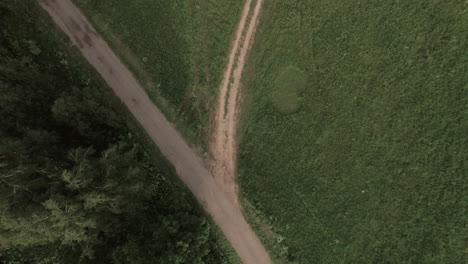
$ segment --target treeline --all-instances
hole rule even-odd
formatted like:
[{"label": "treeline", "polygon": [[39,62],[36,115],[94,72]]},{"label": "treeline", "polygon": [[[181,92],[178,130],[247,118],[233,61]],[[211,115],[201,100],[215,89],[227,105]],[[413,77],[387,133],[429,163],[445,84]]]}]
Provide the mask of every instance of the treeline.
[{"label": "treeline", "polygon": [[222,250],[218,249],[216,234],[194,200],[180,184],[173,181],[173,171],[161,157],[157,161],[152,153],[144,149],[144,137],[129,128],[120,105],[84,61],[70,45],[65,36],[56,29],[34,0],[15,1],[0,0],[0,128],[0,263],[225,263]]}]

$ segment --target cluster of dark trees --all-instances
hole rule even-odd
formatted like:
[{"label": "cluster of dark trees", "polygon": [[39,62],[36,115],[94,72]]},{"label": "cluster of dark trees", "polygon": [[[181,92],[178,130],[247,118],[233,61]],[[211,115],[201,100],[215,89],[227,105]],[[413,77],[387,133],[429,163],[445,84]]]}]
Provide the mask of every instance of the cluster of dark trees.
[{"label": "cluster of dark trees", "polygon": [[131,124],[121,106],[61,33],[52,24],[34,0],[11,1],[0,0],[0,263],[223,263],[225,258],[222,251],[217,246],[217,238],[211,224],[203,214],[192,197],[174,178],[172,169],[162,158],[154,159],[155,154],[144,147],[145,139],[137,130],[129,128]]}]

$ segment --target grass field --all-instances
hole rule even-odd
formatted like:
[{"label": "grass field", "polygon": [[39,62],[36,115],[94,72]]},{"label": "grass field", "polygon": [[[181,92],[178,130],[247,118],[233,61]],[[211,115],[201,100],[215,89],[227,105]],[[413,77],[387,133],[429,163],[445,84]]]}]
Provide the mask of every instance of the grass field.
[{"label": "grass field", "polygon": [[165,113],[169,118],[178,123],[180,129],[193,141],[206,140],[207,130],[209,126],[209,112],[214,103],[229,47],[231,36],[238,19],[242,5],[242,1],[234,0],[215,1],[211,0],[199,1],[194,0],[184,1],[158,1],[146,0],[130,1],[118,0],[106,1],[84,0],[73,0],[90,19],[99,31],[133,71],[145,87],[150,97]]},{"label": "grass field", "polygon": [[[266,239],[274,240],[273,253],[287,261],[302,263],[464,263],[467,259],[468,151],[468,10],[466,1],[415,0],[411,1],[290,1],[266,0],[256,40],[244,78],[246,100],[242,122],[239,164],[239,177],[242,193],[266,222],[272,226],[275,236],[263,235]],[[301,88],[301,79],[306,79],[306,86]]]}]

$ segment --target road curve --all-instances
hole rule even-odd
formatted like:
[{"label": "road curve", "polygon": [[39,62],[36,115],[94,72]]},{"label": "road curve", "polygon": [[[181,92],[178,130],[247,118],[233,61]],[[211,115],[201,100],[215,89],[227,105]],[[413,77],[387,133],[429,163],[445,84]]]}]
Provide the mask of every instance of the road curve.
[{"label": "road curve", "polygon": [[69,0],[38,0],[41,5],[49,14],[57,25],[66,33],[88,61],[98,72],[134,116],[168,160],[173,164],[179,177],[188,187],[221,229],[225,236],[245,264],[268,264],[272,261],[263,246],[244,218],[239,208],[233,205],[215,182],[213,178],[205,167],[201,158],[191,149],[171,123],[167,120],[161,112],[150,100],[136,79],[117,57],[106,43],[96,32],[92,26],[78,8]]}]

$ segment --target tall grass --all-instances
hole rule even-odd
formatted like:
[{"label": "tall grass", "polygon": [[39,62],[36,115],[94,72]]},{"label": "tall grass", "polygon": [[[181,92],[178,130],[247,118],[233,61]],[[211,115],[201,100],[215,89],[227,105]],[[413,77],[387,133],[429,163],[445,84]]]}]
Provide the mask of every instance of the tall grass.
[{"label": "tall grass", "polygon": [[[465,1],[416,0],[412,1],[285,1],[266,1],[255,46],[244,78],[248,100],[241,134],[239,176],[243,194],[272,226],[275,232],[285,237],[280,242],[286,249],[282,254],[301,263],[462,263],[467,259],[466,242],[468,151],[468,39],[468,15]],[[301,106],[295,114],[283,115],[271,100],[277,77],[288,66],[295,66],[307,74],[307,84],[302,94]]]}]

